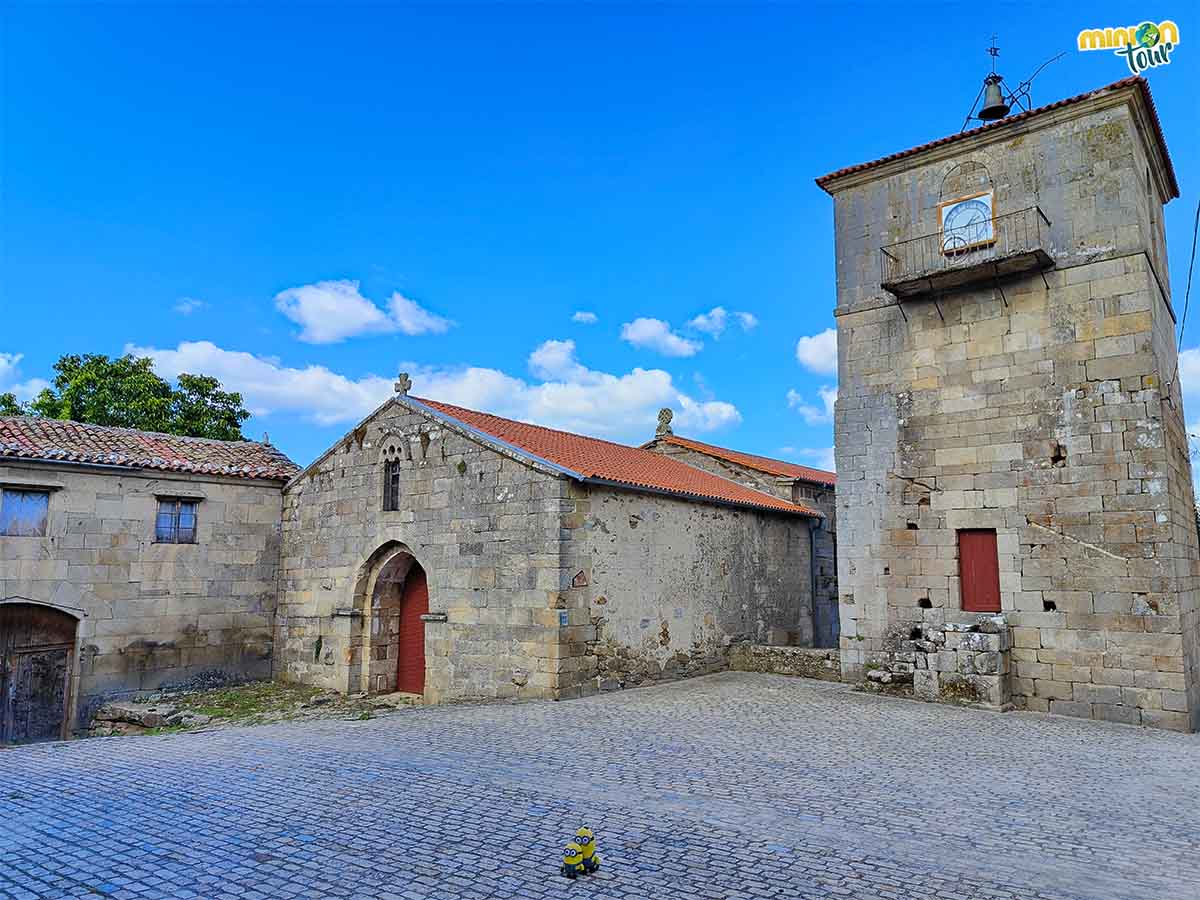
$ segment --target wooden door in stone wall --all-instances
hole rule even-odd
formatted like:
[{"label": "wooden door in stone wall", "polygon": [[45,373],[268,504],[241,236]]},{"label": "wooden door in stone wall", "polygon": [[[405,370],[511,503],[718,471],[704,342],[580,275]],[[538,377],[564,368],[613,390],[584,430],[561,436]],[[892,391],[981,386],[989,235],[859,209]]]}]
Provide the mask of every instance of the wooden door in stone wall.
[{"label": "wooden door in stone wall", "polygon": [[2,604],[0,608],[0,744],[26,743],[66,738],[66,716],[69,698],[70,674],[76,634],[76,620],[67,614],[34,604]]},{"label": "wooden door in stone wall", "polygon": [[421,617],[428,612],[428,588],[426,574],[419,564],[414,562],[404,584],[400,613],[397,682],[397,691],[423,695],[425,674],[425,647],[424,622]]},{"label": "wooden door in stone wall", "polygon": [[1000,612],[1001,608],[997,536],[996,531],[991,529],[958,530],[958,539],[961,607],[964,611],[981,612]]}]

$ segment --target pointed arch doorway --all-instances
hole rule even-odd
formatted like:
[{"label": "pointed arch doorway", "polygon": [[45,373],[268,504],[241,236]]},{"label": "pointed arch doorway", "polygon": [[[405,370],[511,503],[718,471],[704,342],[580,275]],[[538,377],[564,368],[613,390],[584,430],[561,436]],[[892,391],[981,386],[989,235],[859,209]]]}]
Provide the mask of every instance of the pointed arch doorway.
[{"label": "pointed arch doorway", "polygon": [[363,610],[365,627],[364,665],[362,689],[372,693],[388,693],[396,691],[420,695],[424,693],[426,668],[424,615],[429,611],[428,574],[405,545],[395,542],[380,548],[369,559]]}]

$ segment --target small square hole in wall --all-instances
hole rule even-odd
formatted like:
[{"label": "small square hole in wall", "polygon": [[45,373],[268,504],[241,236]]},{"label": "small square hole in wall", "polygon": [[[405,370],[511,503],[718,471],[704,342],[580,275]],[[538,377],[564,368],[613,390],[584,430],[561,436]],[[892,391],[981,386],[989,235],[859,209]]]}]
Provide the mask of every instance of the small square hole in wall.
[{"label": "small square hole in wall", "polygon": [[1045,600],[1043,602],[1043,610],[1046,612],[1052,612],[1057,611],[1057,607],[1055,601]]},{"label": "small square hole in wall", "polygon": [[927,597],[923,597],[918,600],[918,604],[919,608],[924,609],[932,609],[932,604],[931,600]]},{"label": "small square hole in wall", "polygon": [[912,640],[920,640],[923,636],[923,630],[919,627],[915,627],[910,630],[909,639]]}]

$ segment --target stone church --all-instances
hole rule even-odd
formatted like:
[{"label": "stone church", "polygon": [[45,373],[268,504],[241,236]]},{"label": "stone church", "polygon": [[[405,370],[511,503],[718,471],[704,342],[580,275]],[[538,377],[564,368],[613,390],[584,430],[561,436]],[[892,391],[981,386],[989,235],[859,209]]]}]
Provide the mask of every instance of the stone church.
[{"label": "stone church", "polygon": [[843,674],[932,699],[964,696],[991,704],[1185,730],[1200,728],[1200,609],[1196,518],[1176,346],[1177,311],[1170,292],[1162,207],[1180,192],[1147,82],[1133,78],[817,179],[835,203],[839,393],[836,409],[838,575]]},{"label": "stone church", "polygon": [[[748,479],[732,480],[662,453],[529,425],[398,393],[303,472],[266,443],[212,441],[32,418],[0,419],[0,743],[56,738],[83,726],[104,699],[216,678],[285,678],[348,692],[411,692],[432,701],[507,697],[565,698],[728,668],[732,643],[812,646],[820,619],[814,606],[815,551],[833,475],[810,469],[796,481],[820,489],[822,500]],[[657,442],[674,439],[665,410]]]},{"label": "stone church", "polygon": [[[822,519],[817,508],[733,481],[667,455],[528,424],[399,393],[289,483],[283,493],[283,527],[275,640],[277,676],[345,691],[418,692],[429,701],[516,697],[565,698],[727,667],[726,651],[734,640],[811,646],[814,632],[810,528]],[[659,432],[669,433],[668,411]]]}]

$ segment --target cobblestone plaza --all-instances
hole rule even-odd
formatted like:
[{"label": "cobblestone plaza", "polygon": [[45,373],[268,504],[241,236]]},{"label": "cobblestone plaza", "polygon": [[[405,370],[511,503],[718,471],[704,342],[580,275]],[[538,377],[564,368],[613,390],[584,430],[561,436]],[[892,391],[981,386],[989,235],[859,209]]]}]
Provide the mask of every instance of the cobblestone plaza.
[{"label": "cobblestone plaza", "polygon": [[[0,897],[13,898],[74,896],[238,898],[754,898],[1057,898],[1198,898],[1200,889],[1200,737],[1034,713],[995,714],[869,695],[838,685],[777,676],[731,673],[576,701],[421,708],[365,721],[326,720],[183,734],[45,744],[0,751]],[[595,828],[603,863],[600,874],[571,883],[556,874],[561,846],[581,822]]]}]

